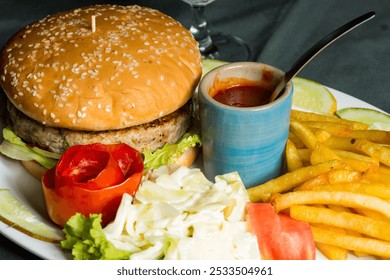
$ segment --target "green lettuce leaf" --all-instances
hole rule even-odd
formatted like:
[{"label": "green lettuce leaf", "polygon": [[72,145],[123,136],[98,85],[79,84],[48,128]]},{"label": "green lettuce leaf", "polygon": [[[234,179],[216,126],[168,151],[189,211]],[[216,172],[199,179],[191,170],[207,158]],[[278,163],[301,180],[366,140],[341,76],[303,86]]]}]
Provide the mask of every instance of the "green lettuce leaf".
[{"label": "green lettuce leaf", "polygon": [[197,145],[201,146],[201,140],[198,134],[187,133],[175,144],[166,143],[162,148],[154,152],[146,151],[143,152],[144,158],[144,164],[145,168],[155,169],[163,165],[166,165],[172,163],[174,159],[184,152],[187,148],[194,147]]},{"label": "green lettuce leaf", "polygon": [[101,214],[93,214],[88,218],[81,214],[77,213],[70,218],[64,227],[65,236],[65,240],[61,241],[61,246],[65,249],[71,250],[73,258],[77,260],[122,260],[129,259],[131,253],[130,252],[118,249],[107,239],[101,225]]},{"label": "green lettuce leaf", "polygon": [[0,152],[6,156],[13,159],[20,160],[34,160],[49,169],[55,166],[61,154],[46,151],[37,147],[30,147],[19,138],[13,131],[8,128],[3,128],[3,137],[4,139],[0,146]]}]

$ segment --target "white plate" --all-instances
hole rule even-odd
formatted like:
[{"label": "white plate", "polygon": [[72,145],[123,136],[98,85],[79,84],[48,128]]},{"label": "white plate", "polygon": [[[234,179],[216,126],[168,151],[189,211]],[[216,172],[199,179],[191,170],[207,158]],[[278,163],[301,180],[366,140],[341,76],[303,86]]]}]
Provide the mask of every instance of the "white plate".
[{"label": "white plate", "polygon": [[[46,213],[41,185],[38,181],[25,171],[19,162],[0,156],[0,188],[9,188],[15,196],[25,204],[38,218],[42,219],[45,223],[54,228],[61,234],[61,231],[55,227],[48,217]],[[44,259],[67,259],[70,257],[65,254],[57,244],[50,243],[38,240],[16,230],[1,222],[0,223],[0,233],[12,241],[36,255]],[[338,109],[346,107],[360,107],[378,109],[372,105],[336,90],[330,88],[338,103]],[[318,252],[317,259],[324,259],[324,256]],[[354,258],[352,255],[350,259]]]}]

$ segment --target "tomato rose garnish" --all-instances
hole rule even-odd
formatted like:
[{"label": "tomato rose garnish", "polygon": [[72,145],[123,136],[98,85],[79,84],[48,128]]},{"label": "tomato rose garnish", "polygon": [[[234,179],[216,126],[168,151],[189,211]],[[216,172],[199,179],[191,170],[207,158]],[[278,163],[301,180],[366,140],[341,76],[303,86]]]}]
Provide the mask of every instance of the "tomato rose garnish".
[{"label": "tomato rose garnish", "polygon": [[109,145],[97,144],[91,144],[87,145],[76,145],[69,148],[62,156],[56,166],[45,173],[42,179],[43,189],[48,215],[57,224],[62,226],[66,223],[68,219],[76,213],[80,213],[88,217],[91,213],[102,214],[102,222],[104,225],[114,219],[116,212],[121,200],[123,193],[134,195],[141,181],[144,167],[142,156],[140,152],[125,144],[113,144]]}]

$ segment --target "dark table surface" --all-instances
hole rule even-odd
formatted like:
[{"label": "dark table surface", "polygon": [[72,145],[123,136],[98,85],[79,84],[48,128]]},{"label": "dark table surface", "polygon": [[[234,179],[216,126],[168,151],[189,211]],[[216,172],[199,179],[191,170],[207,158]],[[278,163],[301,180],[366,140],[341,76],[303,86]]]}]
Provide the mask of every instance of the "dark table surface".
[{"label": "dark table surface", "polygon": [[[390,2],[386,0],[319,0],[315,1],[307,0],[218,0],[207,7],[206,13],[211,29],[230,33],[241,38],[249,44],[252,54],[251,60],[271,64],[286,71],[299,56],[322,37],[353,18],[370,11],[376,11],[376,17],[340,39],[317,56],[298,76],[311,79],[365,101],[389,113],[390,110]],[[56,12],[91,4],[102,3],[110,3],[127,5],[134,4],[155,8],[171,16],[179,21],[186,27],[190,27],[190,13],[189,6],[179,0],[106,1],[74,0],[58,1],[36,0],[0,0],[0,45],[4,44],[17,30],[29,23]],[[8,240],[0,234],[0,259],[38,259],[36,256]]]}]

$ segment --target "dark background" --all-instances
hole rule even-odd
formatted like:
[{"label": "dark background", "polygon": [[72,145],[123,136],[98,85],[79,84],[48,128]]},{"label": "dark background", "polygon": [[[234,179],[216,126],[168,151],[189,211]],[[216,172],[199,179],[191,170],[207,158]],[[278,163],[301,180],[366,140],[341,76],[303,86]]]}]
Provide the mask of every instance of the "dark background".
[{"label": "dark background", "polygon": [[[206,12],[211,29],[230,33],[240,37],[249,44],[253,54],[251,60],[273,65],[287,71],[298,57],[325,35],[354,18],[370,11],[376,11],[376,17],[335,42],[312,61],[298,76],[311,79],[365,101],[389,113],[390,110],[390,1],[386,0],[259,0],[218,0],[207,7]],[[53,13],[90,4],[109,3],[128,5],[134,4],[156,8],[178,20],[186,27],[190,27],[190,10],[187,4],[178,0],[109,1],[41,0],[0,0],[0,45],[4,44],[11,35],[27,24]],[[36,257],[0,235],[0,259],[35,259]]]}]

